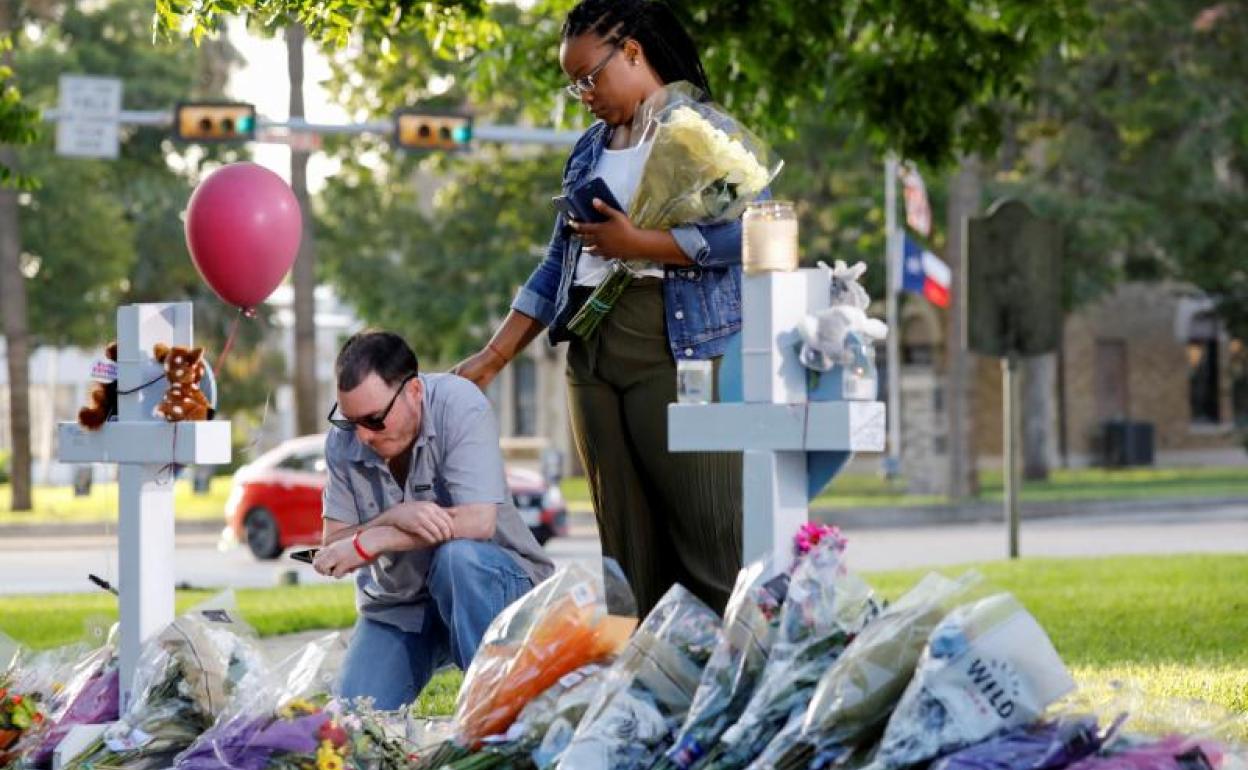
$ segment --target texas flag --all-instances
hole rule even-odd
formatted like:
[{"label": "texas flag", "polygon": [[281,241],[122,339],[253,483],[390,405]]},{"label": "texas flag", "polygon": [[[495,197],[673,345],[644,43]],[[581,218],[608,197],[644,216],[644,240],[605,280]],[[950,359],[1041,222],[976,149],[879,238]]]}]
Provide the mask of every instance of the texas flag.
[{"label": "texas flag", "polygon": [[948,306],[950,297],[951,271],[947,264],[933,253],[923,248],[921,244],[907,235],[904,244],[902,279],[902,290],[922,295],[935,305],[944,308]]}]

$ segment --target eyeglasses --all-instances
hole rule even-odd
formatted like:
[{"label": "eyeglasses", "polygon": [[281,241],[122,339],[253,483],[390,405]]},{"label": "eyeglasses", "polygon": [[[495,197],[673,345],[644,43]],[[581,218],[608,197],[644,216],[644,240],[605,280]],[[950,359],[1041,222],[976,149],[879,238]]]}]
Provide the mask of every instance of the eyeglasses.
[{"label": "eyeglasses", "polygon": [[408,382],[417,376],[416,372],[407,376],[400,384],[398,388],[384,409],[379,413],[369,415],[353,420],[344,417],[336,418],[332,415],[338,410],[337,401],[333,404],[327,418],[330,423],[341,430],[353,431],[360,426],[374,432],[379,432],[385,430],[385,421],[399,396]]},{"label": "eyeglasses", "polygon": [[612,48],[611,52],[588,73],[566,86],[566,90],[574,99],[580,99],[585,94],[592,92],[596,86],[595,79],[607,65],[620,49],[618,45]]}]

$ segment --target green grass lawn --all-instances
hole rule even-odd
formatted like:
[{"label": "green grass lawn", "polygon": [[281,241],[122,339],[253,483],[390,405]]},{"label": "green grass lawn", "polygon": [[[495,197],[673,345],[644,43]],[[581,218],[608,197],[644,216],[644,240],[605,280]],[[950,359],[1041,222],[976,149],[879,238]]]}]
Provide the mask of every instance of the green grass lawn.
[{"label": "green grass lawn", "polygon": [[[1068,666],[1081,682],[1095,684],[1131,679],[1150,695],[1206,700],[1248,715],[1248,555],[1201,556],[1123,557],[1100,559],[1029,559],[978,565],[993,586],[1013,592],[1045,627]],[[264,636],[314,629],[349,627],[355,616],[350,585],[320,585],[237,591],[239,611]],[[0,630],[31,646],[45,648],[80,640],[86,629],[116,618],[115,599],[105,594],[5,597],[0,615]],[[456,672],[440,675],[417,706],[425,715],[451,712],[460,675]],[[895,598],[915,583],[923,571],[871,573],[865,577],[886,597]],[[209,595],[203,591],[178,594],[178,608],[185,608]],[[941,571],[956,575],[961,568]]]},{"label": "green grass lawn", "polygon": [[[28,512],[15,512],[11,510],[11,493],[9,484],[0,484],[0,525],[13,524],[83,523],[116,520],[118,515],[118,487],[116,483],[95,483],[87,496],[75,497],[71,487],[36,486],[33,490],[33,510]],[[175,515],[180,520],[202,519],[222,520],[225,502],[232,482],[229,476],[212,478],[208,494],[195,495],[189,479],[175,481]]]},{"label": "green grass lawn", "polygon": [[[1024,502],[1082,501],[1164,498],[1170,499],[1248,496],[1248,467],[1196,467],[1192,468],[1071,469],[1054,471],[1046,482],[1024,482],[1021,498]],[[907,494],[903,482],[888,482],[877,474],[853,473],[838,476],[824,492],[812,503],[812,507],[835,508],[859,508],[913,506],[940,504],[948,502],[940,496]],[[590,510],[589,492],[584,478],[568,478],[562,484],[566,499],[575,508]],[[999,501],[1003,495],[1002,477],[1000,471],[985,471],[980,474],[980,500]]]}]

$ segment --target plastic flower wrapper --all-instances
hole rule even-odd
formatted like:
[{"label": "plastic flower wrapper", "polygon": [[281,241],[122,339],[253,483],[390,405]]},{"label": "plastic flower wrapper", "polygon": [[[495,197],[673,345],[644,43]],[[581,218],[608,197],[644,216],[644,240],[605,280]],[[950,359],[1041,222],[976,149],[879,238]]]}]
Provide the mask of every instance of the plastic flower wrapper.
[{"label": "plastic flower wrapper", "polygon": [[[436,768],[457,760],[479,747],[483,738],[505,732],[524,706],[564,676],[579,667],[614,655],[627,641],[637,622],[635,617],[611,614],[607,608],[635,608],[625,579],[614,563],[606,560],[603,580],[581,565],[565,566],[501,612],[488,628],[469,667],[457,698],[454,739],[422,756],[419,767]],[[626,594],[626,602],[610,598]]]},{"label": "plastic flower wrapper", "polygon": [[308,643],[271,669],[254,669],[245,676],[234,697],[218,716],[214,725],[198,737],[190,747],[176,758],[174,765],[178,770],[262,770],[275,755],[314,752],[319,744],[317,733],[329,719],[312,719],[322,711],[317,705],[328,701],[332,677],[326,669],[327,660],[335,649],[341,647],[341,635],[334,633]]},{"label": "plastic flower wrapper", "polygon": [[49,714],[49,729],[38,738],[37,744],[23,760],[26,765],[37,768],[51,767],[54,750],[74,725],[104,724],[116,721],[119,716],[119,669],[115,650],[111,644],[106,644],[91,653],[78,663],[65,686],[63,707]]},{"label": "plastic flower wrapper", "polygon": [[740,717],[755,689],[768,659],[779,623],[780,611],[788,591],[790,576],[787,571],[776,569],[771,559],[750,564],[740,572],[726,608],[722,635],[704,671],[685,721],[676,735],[673,746],[654,768],[664,770],[690,767],[714,745],[726,729]]},{"label": "plastic flower wrapper", "polygon": [[566,746],[589,705],[605,680],[610,667],[603,662],[583,666],[559,679],[556,683],[526,705],[504,735],[486,737],[481,751],[445,766],[448,770],[490,770],[501,768],[533,770],[550,765]]},{"label": "plastic flower wrapper", "polygon": [[996,733],[1035,721],[1051,703],[1074,688],[1074,683],[1044,630],[1011,594],[999,593],[953,610],[933,631],[912,680],[892,714],[869,769],[884,770],[904,767],[932,759],[981,741]]},{"label": "plastic flower wrapper", "polygon": [[1248,766],[1244,753],[1233,749],[1226,744],[1212,738],[1173,735],[1162,738],[1140,741],[1124,739],[1109,747],[1106,752],[1085,758],[1068,766],[1068,770],[1242,770]]},{"label": "plastic flower wrapper", "polygon": [[119,722],[109,727],[98,741],[66,765],[77,770],[107,770],[114,767],[135,770],[163,770],[171,766],[175,757],[211,726],[249,672],[265,665],[253,632],[235,613],[232,592],[227,592],[183,614],[141,649],[132,687],[131,699]]},{"label": "plastic flower wrapper", "polygon": [[1233,710],[1216,703],[1158,696],[1144,692],[1136,682],[1082,682],[1079,689],[1056,705],[1052,711],[1063,714],[1086,712],[1097,713],[1104,721],[1115,717],[1112,734],[1098,753],[1071,766],[1083,770],[1248,770],[1248,713]]},{"label": "plastic flower wrapper", "polygon": [[639,106],[634,118],[633,133],[650,146],[635,193],[629,205],[629,217],[637,227],[645,229],[666,229],[685,224],[705,224],[731,220],[740,216],[782,169],[783,164],[756,135],[735,121],[723,108],[703,100],[701,92],[689,82],[681,81],[664,86]]},{"label": "plastic flower wrapper", "polygon": [[1018,727],[979,743],[952,753],[931,764],[929,770],[1059,770],[1096,752],[1106,737],[1099,733],[1096,716],[1084,715],[1065,717]]},{"label": "plastic flower wrapper", "polygon": [[[659,89],[637,108],[631,133],[648,148],[636,191],[627,206],[630,220],[637,228],[669,230],[678,225],[719,223],[738,218],[779,172],[784,164],[751,132],[739,124],[720,107],[702,99],[702,93],[689,82],[679,81]],[[632,271],[617,260],[619,267],[604,280],[568,324],[569,330],[585,339],[591,336],[632,278]]]},{"label": "plastic flower wrapper", "polygon": [[955,581],[932,572],[870,622],[821,676],[805,713],[786,727],[751,766],[759,770],[781,768],[822,767],[841,758],[857,746],[876,739],[911,678],[932,630],[951,610],[981,590],[982,578],[977,572],[967,572]]},{"label": "plastic flower wrapper", "polygon": [[724,733],[720,742],[697,767],[716,768],[742,768],[749,764],[790,720],[805,711],[819,678],[879,611],[870,586],[846,569],[838,539],[828,538],[817,544],[799,560],[793,572],[787,597],[781,610],[780,624],[771,654],[756,690],[738,721]]},{"label": "plastic flower wrapper", "polygon": [[716,613],[680,585],[674,585],[659,601],[612,666],[605,681],[556,766],[565,770],[620,770],[649,767],[664,748],[670,735],[684,720],[706,664],[719,638],[720,620]]},{"label": "plastic flower wrapper", "polygon": [[0,675],[0,768],[21,759],[27,761],[56,719],[62,714],[85,680],[74,680],[84,659],[98,660],[84,643],[76,643],[35,653],[18,646],[12,648],[9,671]]}]

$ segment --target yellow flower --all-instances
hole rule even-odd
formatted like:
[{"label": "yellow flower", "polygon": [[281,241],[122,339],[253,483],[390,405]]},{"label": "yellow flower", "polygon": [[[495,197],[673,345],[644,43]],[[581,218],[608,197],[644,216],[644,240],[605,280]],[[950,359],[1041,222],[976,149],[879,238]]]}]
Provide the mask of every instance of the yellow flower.
[{"label": "yellow flower", "polygon": [[317,770],[344,770],[344,763],[343,759],[333,748],[331,743],[325,740],[317,750]]}]

